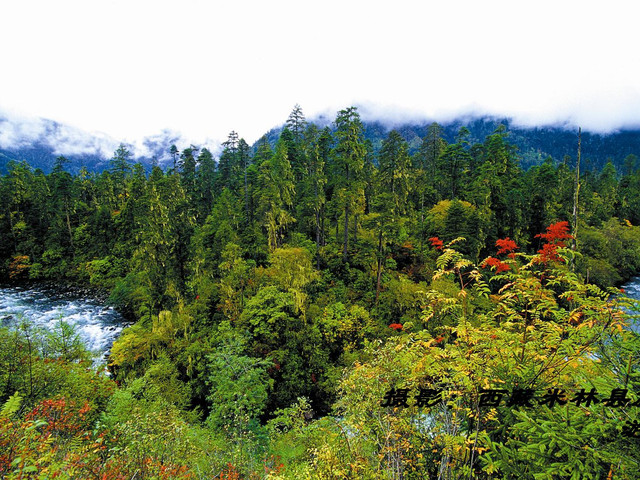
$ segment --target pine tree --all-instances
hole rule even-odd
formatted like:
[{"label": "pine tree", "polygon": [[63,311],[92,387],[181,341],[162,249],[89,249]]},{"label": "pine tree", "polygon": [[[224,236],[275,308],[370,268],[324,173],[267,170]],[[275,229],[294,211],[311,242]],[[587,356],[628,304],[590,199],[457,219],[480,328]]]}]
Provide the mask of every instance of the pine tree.
[{"label": "pine tree", "polygon": [[126,201],[127,193],[127,187],[126,182],[131,170],[131,161],[132,153],[128,150],[124,144],[120,144],[113,157],[110,162],[111,167],[110,172],[116,187],[118,189],[117,198],[117,203],[120,209]]},{"label": "pine tree", "polygon": [[68,244],[70,248],[71,254],[75,257],[73,237],[73,231],[71,223],[71,217],[74,204],[72,188],[73,188],[73,180],[71,175],[64,170],[64,165],[70,161],[61,155],[55,161],[53,170],[51,176],[53,182],[51,187],[54,197],[55,215],[60,219],[60,223],[65,225],[66,229]]},{"label": "pine tree", "polygon": [[[326,140],[315,125],[309,125],[305,133],[306,142],[305,163],[305,172],[297,190],[299,199],[297,212],[299,218],[307,218],[310,214],[314,217],[311,222],[306,222],[305,226],[310,226],[315,238],[317,252],[323,241],[322,220],[326,198],[325,187],[327,180],[325,169],[325,158],[322,144]],[[306,233],[311,233],[308,229]]]},{"label": "pine tree", "polygon": [[179,155],[179,151],[175,144],[172,144],[170,148],[170,153],[172,157],[173,161],[173,171],[176,171],[177,166],[177,162]]},{"label": "pine tree", "polygon": [[239,140],[238,135],[234,130],[229,135],[227,141],[223,142],[223,151],[220,157],[218,167],[217,190],[220,191],[224,188],[233,189],[234,173],[237,169],[238,161],[237,157],[238,151],[238,144]]},{"label": "pine tree", "polygon": [[456,144],[447,145],[440,154],[439,159],[439,164],[441,172],[443,172],[444,182],[442,186],[441,195],[445,198],[454,199],[458,197],[471,161],[471,157],[467,149],[469,144],[467,139],[470,133],[465,127],[461,127],[456,140]]},{"label": "pine tree", "polygon": [[288,158],[286,146],[283,141],[279,141],[276,146],[276,150],[271,159],[261,165],[258,180],[258,196],[259,216],[265,220],[264,226],[267,232],[269,246],[271,252],[282,245],[287,226],[296,221],[290,213],[295,194],[295,187],[292,170]]},{"label": "pine tree", "polygon": [[250,196],[248,180],[248,169],[251,163],[250,148],[244,139],[240,139],[238,143],[238,152],[237,152],[239,176],[242,175],[244,199],[245,221],[248,225],[250,218]]},{"label": "pine tree", "polygon": [[190,205],[193,206],[195,200],[197,195],[196,190],[196,162],[197,148],[192,145],[181,152],[178,166],[181,178],[181,182]]},{"label": "pine tree", "polygon": [[440,165],[440,158],[448,143],[442,138],[443,132],[442,128],[439,124],[434,122],[428,127],[426,136],[422,140],[419,150],[416,155],[416,167],[421,170],[421,174],[416,180],[416,187],[420,196],[419,200],[421,211],[426,204],[436,203],[443,198],[437,193],[443,190],[442,185],[444,182]]},{"label": "pine tree", "polygon": [[216,172],[216,167],[215,162],[211,153],[207,148],[203,148],[198,156],[198,168],[196,174],[196,183],[198,192],[198,218],[204,220],[210,212],[213,205],[214,197],[214,184]]},{"label": "pine tree", "polygon": [[334,196],[337,202],[342,208],[344,215],[343,261],[346,262],[348,257],[348,238],[350,214],[361,204],[360,200],[363,194],[360,178],[364,165],[364,160],[366,153],[366,149],[363,137],[363,127],[356,107],[350,107],[339,112],[335,121],[336,129],[335,135],[336,139],[336,145],[333,151],[334,183]]},{"label": "pine tree", "polygon": [[410,189],[410,185],[409,181],[411,172],[411,164],[408,152],[408,144],[396,130],[392,130],[383,142],[379,155],[379,178],[381,189],[391,194],[393,204],[390,208],[394,208],[397,214],[401,214],[405,212],[406,208],[406,202]]},{"label": "pine tree", "polygon": [[287,129],[293,134],[293,138],[295,142],[300,143],[302,142],[302,137],[307,125],[307,121],[301,108],[297,103],[289,116],[287,120],[286,125]]}]

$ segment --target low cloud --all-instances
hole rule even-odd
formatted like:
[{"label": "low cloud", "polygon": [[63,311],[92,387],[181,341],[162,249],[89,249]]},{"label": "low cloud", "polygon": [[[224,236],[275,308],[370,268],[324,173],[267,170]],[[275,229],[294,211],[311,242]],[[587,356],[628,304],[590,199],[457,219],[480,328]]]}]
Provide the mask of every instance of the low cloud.
[{"label": "low cloud", "polygon": [[113,154],[118,142],[104,134],[96,133],[90,134],[79,129],[41,118],[32,118],[4,113],[0,113],[0,148],[11,150],[23,149],[38,146],[45,146],[51,149],[54,155],[95,155],[106,158]]},{"label": "low cloud", "polygon": [[[627,129],[640,129],[640,91],[629,88],[595,92],[591,95],[576,91],[574,95],[561,95],[542,104],[519,105],[510,108],[507,102],[491,108],[479,103],[460,104],[449,107],[434,105],[430,108],[418,102],[410,106],[388,103],[354,102],[363,120],[380,122],[389,129],[408,124],[426,124],[435,121],[444,124],[489,117],[510,119],[512,125],[522,127],[557,127],[576,130],[579,125],[585,131],[605,134]],[[37,147],[50,149],[53,155],[76,156],[94,156],[109,160],[120,143],[125,143],[136,159],[155,160],[162,167],[172,166],[173,160],[169,152],[171,146],[175,145],[181,151],[193,145],[200,149],[207,147],[215,156],[221,152],[220,140],[198,139],[175,130],[165,129],[154,135],[148,135],[137,139],[121,141],[101,132],[88,132],[78,128],[49,120],[0,111],[0,148],[7,150],[17,150]],[[325,109],[306,112],[309,120],[321,126],[333,123],[339,109]]]},{"label": "low cloud", "polygon": [[119,141],[101,132],[87,132],[80,129],[50,120],[0,112],[0,148],[7,150],[17,150],[38,147],[47,147],[54,155],[75,156],[96,156],[106,160],[112,158],[115,151],[121,143],[125,144],[136,159],[144,158],[151,160],[155,159],[161,166],[167,165],[171,159],[169,152],[171,145],[176,145],[180,151],[194,144],[200,148],[208,147],[214,154],[220,150],[220,143],[209,139],[201,142],[189,138],[176,131],[164,130],[157,134],[132,141]]}]

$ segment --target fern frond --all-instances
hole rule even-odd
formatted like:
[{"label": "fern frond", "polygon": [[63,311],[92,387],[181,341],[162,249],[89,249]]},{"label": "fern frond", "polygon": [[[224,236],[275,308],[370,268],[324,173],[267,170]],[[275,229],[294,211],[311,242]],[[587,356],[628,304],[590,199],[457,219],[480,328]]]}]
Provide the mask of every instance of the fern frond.
[{"label": "fern frond", "polygon": [[0,418],[8,418],[16,414],[20,409],[22,402],[22,398],[17,391],[14,395],[13,395],[5,402],[0,411]]}]

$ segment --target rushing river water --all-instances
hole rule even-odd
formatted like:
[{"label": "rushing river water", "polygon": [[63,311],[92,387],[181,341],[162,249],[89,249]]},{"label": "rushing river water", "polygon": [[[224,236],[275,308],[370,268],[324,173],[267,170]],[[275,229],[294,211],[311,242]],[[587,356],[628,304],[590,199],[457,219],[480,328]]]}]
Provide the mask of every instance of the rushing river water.
[{"label": "rushing river water", "polygon": [[[631,314],[640,316],[640,275],[632,278],[629,282],[622,286],[626,296],[639,302],[637,307],[629,312]],[[636,317],[631,320],[630,328],[637,333],[640,333],[640,317]]]},{"label": "rushing river water", "polygon": [[47,331],[52,331],[60,320],[64,321],[75,326],[77,332],[90,350],[103,355],[107,354],[113,342],[122,330],[128,323],[117,311],[95,298],[82,293],[77,290],[46,285],[29,285],[27,286],[0,286],[0,321],[3,326],[17,326],[25,320]]},{"label": "rushing river water", "polygon": [[640,301],[640,276],[638,276],[633,278],[626,284],[622,286],[623,290],[624,290],[626,295],[630,298]]}]

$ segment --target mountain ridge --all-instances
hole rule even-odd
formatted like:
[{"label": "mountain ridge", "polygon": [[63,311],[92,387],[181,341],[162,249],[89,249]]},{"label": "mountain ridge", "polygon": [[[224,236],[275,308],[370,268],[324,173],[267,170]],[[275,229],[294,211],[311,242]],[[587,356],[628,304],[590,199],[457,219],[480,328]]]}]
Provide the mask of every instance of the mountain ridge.
[{"label": "mountain ridge", "polygon": [[[84,165],[89,171],[100,172],[108,168],[111,156],[106,154],[108,146],[117,147],[118,142],[112,139],[97,136],[50,121],[41,120],[40,133],[33,138],[19,138],[20,128],[15,128],[6,135],[5,131],[12,127],[10,120],[0,117],[0,173],[6,173],[9,161],[25,161],[35,169],[40,168],[46,173],[50,172],[66,139],[70,150],[77,149],[77,153],[62,154],[69,160],[67,170],[76,174]],[[508,141],[517,147],[517,154],[523,168],[527,169],[550,157],[557,163],[574,159],[577,151],[577,127],[571,128],[566,125],[536,126],[523,126],[515,124],[511,119],[488,116],[466,116],[441,122],[443,138],[451,144],[461,126],[469,129],[471,143],[481,142],[501,125],[506,127]],[[609,159],[620,172],[624,167],[624,159],[631,154],[640,156],[640,129],[621,129],[610,133],[582,132],[582,153],[586,169],[601,169]],[[411,154],[417,150],[432,121],[409,121],[405,123],[388,123],[381,119],[375,120],[371,119],[363,121],[366,140],[370,140],[375,152],[379,149],[382,141],[391,130],[397,130],[409,144]],[[169,147],[174,144],[178,145],[185,142],[176,132],[165,131],[153,137],[147,137],[141,142],[145,154],[134,156],[134,160],[142,163],[148,170],[155,161],[167,169],[170,165]],[[285,124],[264,133],[273,146]],[[308,122],[323,125],[330,124],[325,116]],[[180,145],[180,151],[190,145]],[[10,145],[13,136],[14,146]],[[128,145],[133,151],[134,145]]]}]

